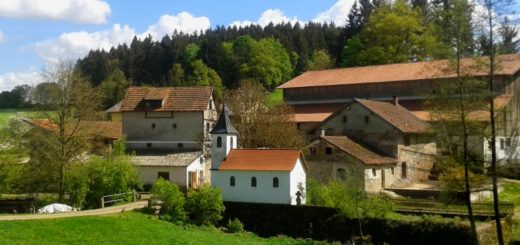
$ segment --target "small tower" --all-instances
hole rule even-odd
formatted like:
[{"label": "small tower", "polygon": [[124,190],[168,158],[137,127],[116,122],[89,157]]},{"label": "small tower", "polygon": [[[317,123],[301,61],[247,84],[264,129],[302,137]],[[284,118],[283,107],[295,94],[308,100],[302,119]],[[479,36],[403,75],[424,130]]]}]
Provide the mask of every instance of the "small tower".
[{"label": "small tower", "polygon": [[227,112],[226,106],[224,105],[220,114],[217,122],[215,126],[210,133],[212,140],[212,161],[211,170],[214,171],[218,170],[219,167],[222,162],[227,156],[230,150],[237,148],[238,142],[238,132],[233,126]]}]

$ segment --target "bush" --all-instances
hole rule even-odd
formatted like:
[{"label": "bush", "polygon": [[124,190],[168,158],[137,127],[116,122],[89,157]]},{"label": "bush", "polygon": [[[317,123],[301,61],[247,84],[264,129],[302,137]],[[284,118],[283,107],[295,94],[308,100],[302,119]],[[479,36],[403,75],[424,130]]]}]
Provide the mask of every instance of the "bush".
[{"label": "bush", "polygon": [[244,226],[240,220],[236,218],[234,219],[232,219],[228,220],[226,227],[227,228],[229,232],[234,233],[239,233],[243,231],[244,227]]},{"label": "bush", "polygon": [[224,212],[224,208],[223,201],[220,189],[211,188],[209,185],[205,185],[197,190],[193,189],[188,192],[185,208],[189,216],[190,220],[194,223],[198,225],[214,225],[222,219],[222,213]]},{"label": "bush", "polygon": [[166,219],[170,221],[186,221],[186,213],[184,209],[185,199],[183,194],[176,185],[161,178],[156,180],[151,190],[152,196],[152,201],[162,201],[161,209],[160,214]]}]

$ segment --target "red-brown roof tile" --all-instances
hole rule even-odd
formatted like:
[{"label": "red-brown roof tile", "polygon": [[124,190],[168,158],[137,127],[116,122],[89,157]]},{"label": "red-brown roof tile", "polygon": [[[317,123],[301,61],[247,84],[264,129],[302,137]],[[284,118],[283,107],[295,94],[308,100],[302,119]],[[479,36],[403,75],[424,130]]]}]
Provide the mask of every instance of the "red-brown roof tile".
[{"label": "red-brown roof tile", "polygon": [[162,106],[153,110],[154,111],[202,111],[207,108],[212,92],[212,87],[169,87],[165,88],[143,87],[130,87],[127,92],[125,98],[122,102],[120,109],[121,112],[136,111],[143,110],[141,103],[146,100],[158,100],[162,101]]},{"label": "red-brown roof tile", "polygon": [[336,147],[342,151],[368,165],[375,165],[396,164],[397,162],[396,158],[386,157],[381,155],[357,143],[350,139],[346,136],[322,136],[319,138]]},{"label": "red-brown roof tile", "polygon": [[301,152],[300,150],[292,149],[232,149],[229,153],[225,161],[220,165],[219,170],[235,170],[258,171],[292,171],[294,168],[298,159],[300,158]]},{"label": "red-brown roof tile", "polygon": [[345,104],[309,104],[305,105],[293,105],[294,116],[293,120],[296,122],[321,122],[335,112],[342,108]]},{"label": "red-brown roof tile", "polygon": [[[77,126],[76,132],[83,134],[100,137],[108,139],[116,140],[122,138],[122,125],[120,122],[104,121],[81,121]],[[24,120],[28,123],[34,126],[50,131],[57,130],[58,126],[54,123],[47,119],[35,119],[33,120]],[[66,133],[72,133],[72,127],[76,128],[76,125],[71,126],[66,128]]]},{"label": "red-brown roof tile", "polygon": [[[304,87],[331,86],[376,83],[404,81],[410,81],[453,78],[457,76],[454,71],[446,71],[449,66],[449,61],[445,60],[435,61],[381,65],[324,70],[320,71],[309,71],[277,87],[282,89]],[[514,54],[497,56],[498,65],[495,74],[512,76],[520,70],[520,55]],[[477,63],[483,63],[487,62],[487,58],[483,57],[478,60],[468,58],[462,60],[463,68],[469,69],[476,66]],[[484,76],[488,74],[485,65],[480,65],[479,68],[474,68],[470,74],[474,76]]]},{"label": "red-brown roof tile", "polygon": [[416,116],[411,112],[401,106],[386,102],[375,101],[369,100],[356,99],[356,101],[398,129],[404,133],[423,133],[428,131],[429,124]]}]

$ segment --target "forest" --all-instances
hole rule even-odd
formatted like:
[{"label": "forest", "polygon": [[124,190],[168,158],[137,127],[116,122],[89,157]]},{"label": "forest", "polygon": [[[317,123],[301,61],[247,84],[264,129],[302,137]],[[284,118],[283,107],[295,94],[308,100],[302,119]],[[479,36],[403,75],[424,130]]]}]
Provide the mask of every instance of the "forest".
[{"label": "forest", "polygon": [[[215,88],[217,98],[221,98],[225,90],[236,88],[242,80],[249,80],[260,84],[268,91],[272,91],[279,85],[307,71],[333,68],[409,62],[449,58],[453,56],[450,43],[453,39],[446,32],[455,17],[449,14],[454,1],[399,0],[392,3],[379,0],[357,0],[351,9],[345,26],[317,23],[294,23],[270,24],[264,27],[253,25],[244,27],[228,26],[220,26],[198,33],[173,33],[164,37],[159,41],[154,41],[150,36],[141,40],[136,37],[128,44],[124,43],[109,50],[91,50],[87,56],[77,61],[76,68],[95,86],[99,88],[105,96],[104,107],[108,108],[123,98],[125,89],[129,86],[211,86]],[[460,33],[467,41],[462,55],[466,57],[486,55],[490,49],[487,35],[478,31],[478,24],[471,18],[467,18],[465,33]],[[517,30],[506,17],[498,28],[499,41],[493,48],[499,53],[516,53],[518,48]],[[17,108],[36,103],[33,98],[27,98],[29,88],[24,86],[0,93],[0,108]],[[464,15],[472,16],[474,7],[466,0],[461,1],[468,6]],[[40,85],[31,90],[44,91],[49,85]]]}]

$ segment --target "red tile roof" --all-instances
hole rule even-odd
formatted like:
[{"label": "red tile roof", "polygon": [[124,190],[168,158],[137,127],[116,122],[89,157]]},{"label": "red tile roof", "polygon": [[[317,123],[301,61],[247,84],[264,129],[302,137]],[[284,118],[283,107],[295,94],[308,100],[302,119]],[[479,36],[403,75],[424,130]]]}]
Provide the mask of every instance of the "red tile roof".
[{"label": "red tile roof", "polygon": [[293,105],[294,117],[293,121],[298,122],[321,122],[335,112],[344,107],[344,104],[309,104],[305,105]]},{"label": "red tile roof", "polygon": [[162,101],[162,106],[158,108],[153,109],[153,111],[202,111],[207,108],[212,92],[212,87],[169,87],[165,88],[143,87],[130,87],[127,92],[125,98],[122,102],[120,109],[121,112],[136,111],[143,110],[141,101],[149,100]]},{"label": "red tile roof", "polygon": [[301,155],[301,151],[294,149],[232,149],[229,153],[225,161],[220,165],[219,170],[235,170],[258,171],[292,171]]},{"label": "red tile roof", "polygon": [[356,99],[356,101],[398,129],[404,133],[426,133],[430,125],[416,116],[411,112],[401,106],[386,102],[375,101],[369,100]]},{"label": "red tile roof", "polygon": [[[79,132],[88,134],[94,136],[115,140],[123,138],[122,129],[122,125],[120,122],[104,121],[81,121],[78,125]],[[47,119],[37,119],[33,120],[24,120],[28,123],[34,126],[50,131],[58,129],[57,125]],[[71,128],[70,130],[66,130],[66,132],[71,132],[72,130]]]},{"label": "red tile roof", "polygon": [[[404,81],[411,81],[437,79],[443,79],[457,77],[454,71],[447,72],[449,61],[444,60],[435,61],[382,65],[359,67],[333,69],[318,71],[309,71],[285,83],[278,87],[283,89],[305,87],[330,86],[377,83]],[[497,56],[498,65],[495,74],[502,75],[512,76],[520,70],[520,55],[514,54]],[[469,68],[473,67],[478,63],[486,64],[487,60],[486,56],[477,61],[472,58],[467,58],[462,60],[463,67]],[[488,74],[484,64],[481,69],[475,69],[470,75],[477,76],[484,76]]]},{"label": "red tile roof", "polygon": [[357,143],[350,139],[346,136],[322,136],[319,138],[336,147],[342,151],[368,165],[375,165],[396,164],[397,162],[396,158],[386,157],[381,155]]}]

